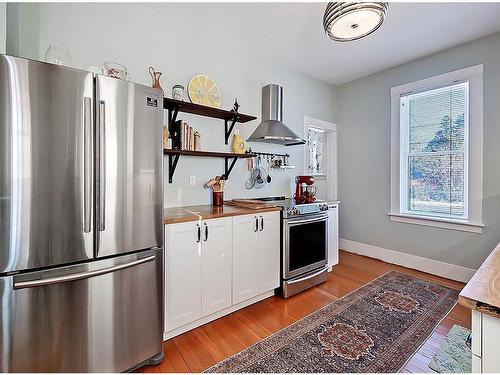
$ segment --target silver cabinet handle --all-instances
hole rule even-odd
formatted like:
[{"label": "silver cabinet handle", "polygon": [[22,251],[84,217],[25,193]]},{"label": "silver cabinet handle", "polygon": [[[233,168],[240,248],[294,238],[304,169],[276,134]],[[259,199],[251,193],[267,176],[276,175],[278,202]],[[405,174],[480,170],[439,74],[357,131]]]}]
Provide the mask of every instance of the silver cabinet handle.
[{"label": "silver cabinet handle", "polygon": [[127,263],[92,271],[82,272],[61,276],[51,278],[28,281],[24,281],[14,282],[14,289],[19,289],[36,287],[61,283],[85,279],[93,277],[135,266],[144,263],[152,261],[156,258],[156,254],[148,257]]},{"label": "silver cabinet handle", "polygon": [[262,216],[260,216],[261,226],[260,231],[263,231],[264,227],[264,220]]},{"label": "silver cabinet handle", "polygon": [[208,226],[205,222],[204,224],[205,228],[205,237],[204,241],[206,242],[208,239],[208,230],[209,232]]},{"label": "silver cabinet handle", "polygon": [[93,148],[92,135],[92,99],[88,97],[84,97],[84,110],[83,114],[84,118],[84,232],[87,233],[91,232],[92,210],[91,191],[92,193],[92,152]]},{"label": "silver cabinet handle", "polygon": [[105,102],[101,100],[99,102],[99,144],[98,148],[99,152],[99,173],[98,177],[99,189],[99,231],[105,231],[105,155]]}]

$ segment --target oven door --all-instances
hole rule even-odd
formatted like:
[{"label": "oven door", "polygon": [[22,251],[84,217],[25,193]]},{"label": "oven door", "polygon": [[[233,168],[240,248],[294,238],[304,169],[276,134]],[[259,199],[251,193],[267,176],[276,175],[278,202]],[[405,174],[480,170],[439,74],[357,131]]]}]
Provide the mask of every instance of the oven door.
[{"label": "oven door", "polygon": [[283,279],[289,279],[318,268],[323,267],[327,264],[328,234],[328,214],[313,214],[292,218],[284,219],[284,229],[283,233],[284,239],[283,274]]}]

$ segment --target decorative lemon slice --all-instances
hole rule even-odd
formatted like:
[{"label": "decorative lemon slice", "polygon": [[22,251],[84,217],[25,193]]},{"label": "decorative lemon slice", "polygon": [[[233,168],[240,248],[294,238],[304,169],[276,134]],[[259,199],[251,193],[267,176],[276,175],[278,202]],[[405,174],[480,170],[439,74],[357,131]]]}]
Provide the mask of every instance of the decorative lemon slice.
[{"label": "decorative lemon slice", "polygon": [[219,108],[221,103],[221,94],[219,89],[217,85],[214,80],[207,76],[202,74],[200,74],[193,77],[190,81],[188,85],[188,92],[189,98],[192,103],[204,105],[212,107]]}]

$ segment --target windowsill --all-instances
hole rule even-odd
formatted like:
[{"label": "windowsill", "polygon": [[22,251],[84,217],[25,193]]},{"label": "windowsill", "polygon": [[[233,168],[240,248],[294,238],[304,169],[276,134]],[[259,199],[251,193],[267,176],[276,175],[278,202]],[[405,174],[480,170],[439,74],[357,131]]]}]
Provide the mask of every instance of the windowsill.
[{"label": "windowsill", "polygon": [[388,213],[392,221],[404,223],[414,224],[435,227],[447,229],[452,230],[462,231],[474,233],[482,233],[482,229],[484,226],[484,224],[473,223],[465,220],[460,220],[448,218],[442,218],[426,216],[412,215],[405,214],[399,213]]}]

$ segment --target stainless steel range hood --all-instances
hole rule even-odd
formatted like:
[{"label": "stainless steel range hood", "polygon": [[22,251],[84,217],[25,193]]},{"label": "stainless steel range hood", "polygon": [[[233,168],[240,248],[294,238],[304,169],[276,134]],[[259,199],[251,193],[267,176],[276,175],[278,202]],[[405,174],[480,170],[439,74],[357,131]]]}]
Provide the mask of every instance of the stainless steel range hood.
[{"label": "stainless steel range hood", "polygon": [[282,122],[283,100],[283,89],[281,86],[274,84],[270,84],[262,88],[262,121],[248,139],[247,141],[254,142],[261,142],[277,144],[288,146],[304,144],[306,142],[302,139]]}]

